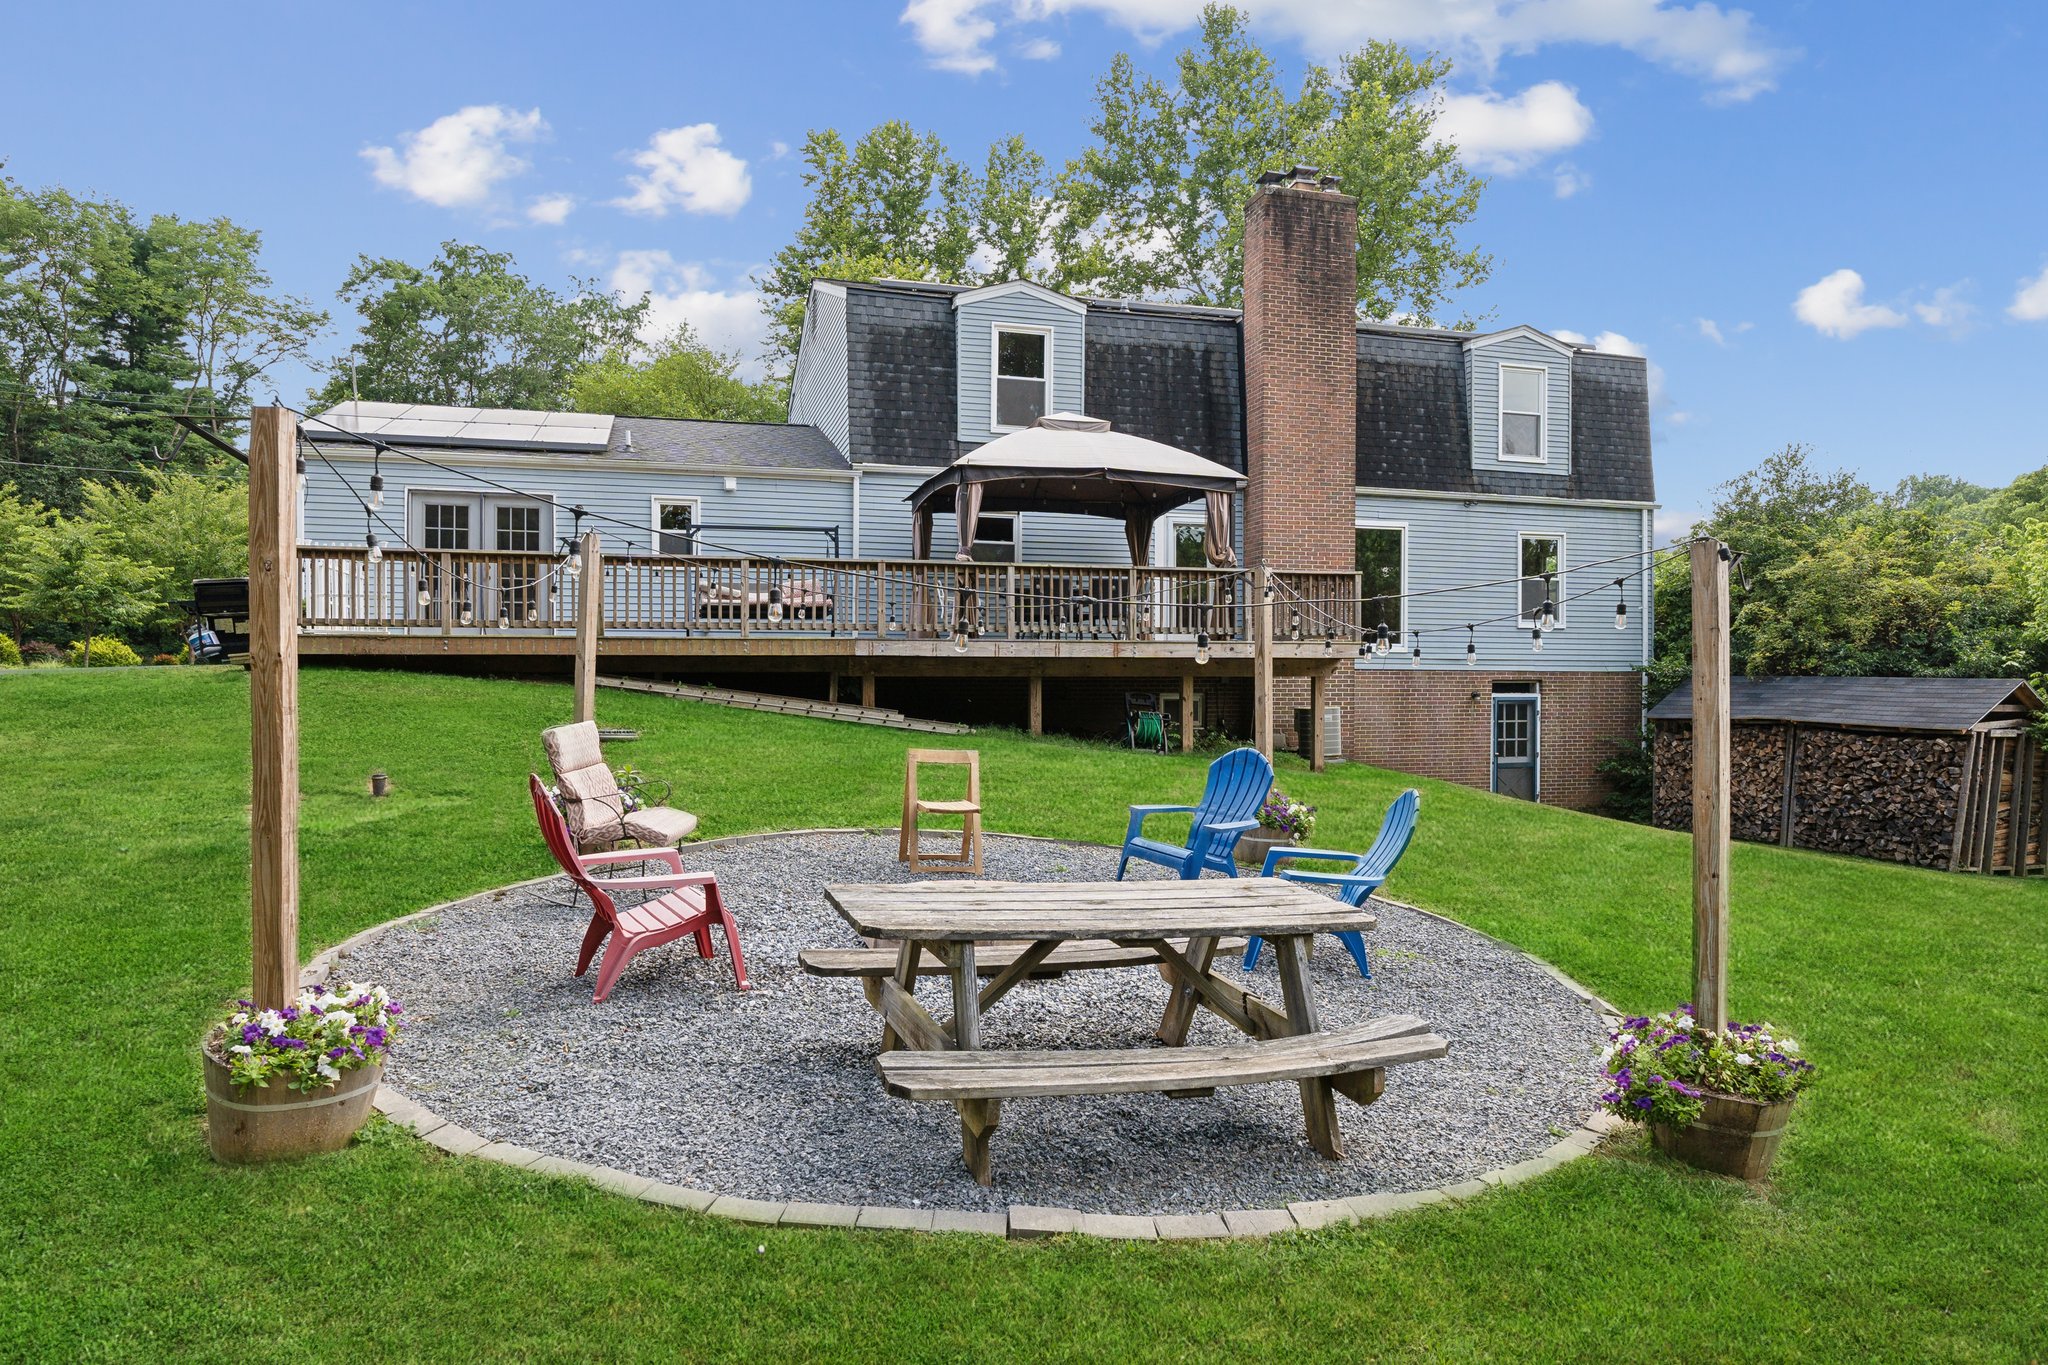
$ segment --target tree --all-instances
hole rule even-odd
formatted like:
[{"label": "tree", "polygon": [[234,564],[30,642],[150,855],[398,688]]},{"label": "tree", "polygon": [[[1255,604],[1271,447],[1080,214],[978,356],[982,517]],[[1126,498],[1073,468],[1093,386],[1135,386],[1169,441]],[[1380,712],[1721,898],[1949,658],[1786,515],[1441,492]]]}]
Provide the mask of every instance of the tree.
[{"label": "tree", "polygon": [[358,258],[337,295],[355,307],[361,320],[358,343],[324,367],[330,378],[313,399],[328,406],[356,396],[372,401],[552,410],[566,407],[570,375],[603,355],[630,351],[649,307],[646,296],[635,302],[576,280],[567,298],[515,272],[510,255],[450,240],[425,269],[394,259]]},{"label": "tree", "polygon": [[706,346],[686,323],[650,347],[645,358],[614,352],[580,368],[568,382],[569,404],[575,411],[639,416],[765,422],[782,420],[786,401],[777,386],[749,384],[737,376],[739,357]]},{"label": "tree", "polygon": [[[94,482],[86,484],[81,518],[104,530],[111,538],[109,544],[127,559],[161,573],[162,592],[147,615],[136,622],[166,632],[182,620],[182,613],[170,605],[169,596],[185,596],[193,579],[243,576],[248,564],[248,492],[244,482],[219,468],[200,474],[175,471],[150,474],[142,485]],[[156,643],[168,642],[161,634]]]},{"label": "tree", "polygon": [[985,269],[980,273],[990,281],[1026,279],[1042,272],[1042,253],[1048,248],[1053,207],[1044,157],[1027,146],[1021,137],[1013,136],[991,145],[982,182],[974,204],[974,233]]},{"label": "tree", "polygon": [[17,647],[22,643],[28,615],[25,610],[12,604],[12,599],[28,585],[24,550],[35,533],[51,524],[56,515],[39,501],[20,497],[12,482],[0,484],[0,608],[7,610],[9,633]]},{"label": "tree", "polygon": [[766,273],[756,279],[771,326],[767,347],[770,357],[785,362],[794,355],[802,336],[803,314],[811,283],[816,278],[867,279],[890,277],[956,282],[966,276],[973,250],[976,203],[970,172],[952,157],[936,134],[919,134],[906,123],[892,119],[867,131],[849,148],[839,133],[831,129],[810,131],[802,148],[803,180],[811,195],[795,238],[775,254]]},{"label": "tree", "polygon": [[86,520],[65,518],[35,530],[16,552],[21,555],[23,584],[0,605],[51,622],[76,626],[83,631],[86,662],[90,661],[92,640],[99,629],[115,630],[145,621],[157,607],[157,592],[164,571],[128,560],[114,545],[116,538],[104,527]]},{"label": "tree", "polygon": [[1485,182],[1464,170],[1454,146],[1437,139],[1435,98],[1451,65],[1441,58],[1416,59],[1395,44],[1375,42],[1340,59],[1335,70],[1312,64],[1293,98],[1281,86],[1274,60],[1250,39],[1242,12],[1213,4],[1203,11],[1200,42],[1179,54],[1172,82],[1141,74],[1127,54],[1120,54],[1098,86],[1093,144],[1067,166],[1058,183],[1051,241],[1060,287],[1130,297],[1169,297],[1206,305],[1237,306],[1242,302],[1242,210],[1262,172],[1301,163],[1318,166],[1359,199],[1358,302],[1363,317],[1432,320],[1454,291],[1487,279],[1492,261],[1480,250],[1459,245],[1458,232],[1473,218]]}]

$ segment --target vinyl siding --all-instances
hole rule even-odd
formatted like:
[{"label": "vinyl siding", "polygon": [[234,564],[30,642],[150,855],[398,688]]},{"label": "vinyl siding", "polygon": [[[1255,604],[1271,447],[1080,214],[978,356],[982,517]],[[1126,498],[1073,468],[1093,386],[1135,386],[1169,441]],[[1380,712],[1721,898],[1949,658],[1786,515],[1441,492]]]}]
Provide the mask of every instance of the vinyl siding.
[{"label": "vinyl siding", "polygon": [[843,456],[849,452],[848,360],[847,351],[847,306],[845,290],[820,287],[812,290],[807,311],[805,333],[792,382],[789,419],[793,423],[811,423],[819,428]]},{"label": "vinyl siding", "polygon": [[[1566,605],[1562,625],[1547,634],[1541,654],[1531,649],[1528,629],[1507,621],[1479,627],[1476,638],[1480,669],[1532,672],[1627,670],[1641,666],[1650,624],[1643,576],[1615,590],[1611,582],[1641,564],[1645,513],[1637,509],[1569,506],[1552,503],[1481,502],[1468,506],[1458,500],[1361,494],[1356,498],[1357,520],[1379,524],[1406,524],[1409,593],[1512,577],[1519,573],[1519,537],[1524,533],[1562,536],[1565,573],[1556,590],[1560,599],[1595,588],[1592,594]],[[1407,628],[1423,633],[1423,668],[1463,668],[1467,623],[1517,610],[1518,584],[1507,584],[1408,600]],[[1629,608],[1627,630],[1612,628],[1615,599],[1625,591]],[[1573,567],[1618,556],[1630,559],[1574,572]]]},{"label": "vinyl siding", "polygon": [[[1535,340],[1518,336],[1470,348],[1465,355],[1469,368],[1471,404],[1472,460],[1475,469],[1492,472],[1513,472],[1564,477],[1571,473],[1571,399],[1572,357]],[[1545,462],[1502,460],[1499,456],[1500,367],[1504,364],[1538,366],[1548,371],[1544,432]]]},{"label": "vinyl siding", "polygon": [[992,429],[993,332],[998,323],[1050,329],[1052,335],[1050,411],[1086,411],[1084,382],[1086,330],[1084,316],[1044,299],[1020,292],[961,305],[955,309],[958,368],[958,439],[967,445],[985,442],[1000,434]]},{"label": "vinyl siding", "polygon": [[[598,532],[608,550],[623,547],[645,552],[652,547],[653,497],[698,498],[701,523],[764,523],[839,528],[842,552],[852,553],[853,494],[851,477],[808,477],[758,472],[737,472],[735,492],[724,491],[724,475],[612,460],[585,467],[457,457],[437,451],[436,460],[537,495],[552,495],[558,511],[553,526],[543,528],[550,542],[571,532],[570,507],[581,503],[590,513],[621,519],[632,527],[586,518],[585,529]],[[309,457],[301,536],[309,544],[360,546],[364,541],[364,516],[361,506],[318,459]],[[409,489],[486,494],[493,490],[387,455],[382,463],[386,489],[385,520],[400,528]],[[821,558],[830,554],[829,541],[822,535],[791,532],[713,531],[707,537],[745,552]],[[334,445],[321,447],[354,489],[366,498],[371,462]],[[379,536],[392,546],[396,538],[380,525]]]}]

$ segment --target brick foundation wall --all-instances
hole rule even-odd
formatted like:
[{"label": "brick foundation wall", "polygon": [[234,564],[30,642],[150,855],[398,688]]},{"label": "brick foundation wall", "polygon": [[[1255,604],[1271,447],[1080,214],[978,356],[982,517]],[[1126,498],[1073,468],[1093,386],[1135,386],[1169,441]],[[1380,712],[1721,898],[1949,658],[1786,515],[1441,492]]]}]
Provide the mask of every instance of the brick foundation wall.
[{"label": "brick foundation wall", "polygon": [[1261,187],[1246,204],[1243,331],[1247,476],[1244,531],[1247,562],[1350,573],[1355,567],[1353,513],[1357,458],[1356,254],[1357,201],[1311,179]]},{"label": "brick foundation wall", "polygon": [[[1642,683],[1634,673],[1523,673],[1477,670],[1413,670],[1386,664],[1362,672],[1340,667],[1325,691],[1330,702],[1343,708],[1343,751],[1347,758],[1483,789],[1491,785],[1491,693],[1494,682],[1535,682],[1541,697],[1541,798],[1544,803],[1579,809],[1595,808],[1611,788],[1597,767],[1638,732]],[[1296,750],[1299,741],[1293,730],[1293,708],[1307,706],[1308,684],[1299,678],[1276,681],[1276,742]]]}]

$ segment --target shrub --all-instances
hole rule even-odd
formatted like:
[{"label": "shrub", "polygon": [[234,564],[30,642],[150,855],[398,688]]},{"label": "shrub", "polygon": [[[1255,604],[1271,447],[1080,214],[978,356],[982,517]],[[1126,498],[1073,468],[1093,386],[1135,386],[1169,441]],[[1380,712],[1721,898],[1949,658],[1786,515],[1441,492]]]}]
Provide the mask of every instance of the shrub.
[{"label": "shrub", "polygon": [[148,661],[154,666],[176,666],[182,661],[178,655],[169,653],[157,653]]},{"label": "shrub", "polygon": [[1718,1033],[1700,1028],[1690,1004],[1660,1016],[1627,1018],[1610,1036],[1611,1044],[1602,1057],[1610,1088],[1599,1097],[1606,1108],[1622,1118],[1686,1128],[1701,1115],[1704,1095],[1715,1093],[1766,1102],[1788,1099],[1811,1082],[1815,1067],[1801,1056],[1798,1043],[1769,1024],[1728,1024]]},{"label": "shrub", "polygon": [[24,662],[22,652],[11,637],[0,635],[0,667],[21,667]]},{"label": "shrub", "polygon": [[65,652],[55,644],[42,641],[29,641],[20,648],[25,663],[30,665],[56,663],[62,662]]},{"label": "shrub", "polygon": [[301,990],[293,1003],[279,1010],[258,1010],[252,1001],[237,1001],[237,1008],[218,1020],[208,1039],[208,1050],[226,1066],[237,1085],[260,1085],[282,1075],[294,1091],[331,1087],[345,1072],[380,1063],[396,1039],[402,1007],[380,987],[350,982],[335,992],[318,983]]},{"label": "shrub", "polygon": [[[141,657],[128,645],[110,637],[94,637],[91,643],[90,667],[133,666],[142,664]],[[77,667],[86,665],[85,647],[83,642],[73,642],[66,653],[65,662],[68,666]]]}]

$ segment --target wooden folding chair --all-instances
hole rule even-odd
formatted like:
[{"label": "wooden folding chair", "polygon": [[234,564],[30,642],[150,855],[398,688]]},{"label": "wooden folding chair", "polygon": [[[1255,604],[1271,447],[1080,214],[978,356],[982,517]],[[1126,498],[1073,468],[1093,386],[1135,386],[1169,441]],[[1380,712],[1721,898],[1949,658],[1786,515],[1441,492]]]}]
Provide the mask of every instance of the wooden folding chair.
[{"label": "wooden folding chair", "polygon": [[[979,751],[961,750],[910,749],[907,755],[903,810],[899,844],[899,861],[907,862],[913,872],[935,871],[966,872],[979,877],[982,871]],[[959,816],[963,819],[960,853],[929,854],[919,851],[919,819],[924,814]],[[930,800],[919,797],[919,766],[963,766],[967,768],[967,792],[965,800]]]}]

